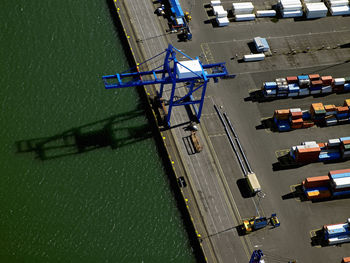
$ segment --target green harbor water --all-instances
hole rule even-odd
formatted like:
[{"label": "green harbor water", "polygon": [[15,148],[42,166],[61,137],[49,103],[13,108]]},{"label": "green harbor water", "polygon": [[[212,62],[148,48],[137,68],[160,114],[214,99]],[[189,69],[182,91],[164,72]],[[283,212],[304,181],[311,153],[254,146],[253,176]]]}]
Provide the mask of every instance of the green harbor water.
[{"label": "green harbor water", "polygon": [[0,10],[1,27],[0,42],[1,75],[0,86],[1,110],[0,115],[0,207],[0,262],[195,262],[186,231],[153,137],[152,131],[145,114],[145,107],[135,89],[105,90],[101,79],[102,75],[123,71],[129,67],[106,1],[15,1],[3,0]]}]

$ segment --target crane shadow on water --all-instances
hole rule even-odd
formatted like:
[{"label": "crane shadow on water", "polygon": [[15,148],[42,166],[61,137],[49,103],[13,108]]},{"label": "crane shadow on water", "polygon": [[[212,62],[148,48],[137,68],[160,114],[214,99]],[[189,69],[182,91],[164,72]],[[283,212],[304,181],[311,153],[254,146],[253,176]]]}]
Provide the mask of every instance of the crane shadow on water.
[{"label": "crane shadow on water", "polygon": [[113,150],[114,149],[130,145],[149,138],[153,136],[151,127],[148,121],[144,124],[134,126],[130,124],[131,120],[144,114],[143,110],[137,110],[129,112],[115,115],[113,115],[107,118],[80,126],[72,128],[52,136],[46,137],[35,138],[17,141],[16,144],[17,153],[23,153],[34,152],[37,158],[43,160],[47,160],[74,155],[83,153],[110,146]]}]

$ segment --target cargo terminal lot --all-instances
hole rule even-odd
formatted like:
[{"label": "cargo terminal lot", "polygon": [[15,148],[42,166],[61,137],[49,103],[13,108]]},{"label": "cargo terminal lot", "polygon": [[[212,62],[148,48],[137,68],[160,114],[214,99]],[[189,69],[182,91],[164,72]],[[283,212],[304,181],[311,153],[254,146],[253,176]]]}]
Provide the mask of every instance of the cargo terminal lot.
[{"label": "cargo terminal lot", "polygon": [[[192,19],[191,28],[194,39],[190,42],[177,42],[176,35],[170,35],[173,44],[191,56],[199,56],[203,63],[226,62],[230,74],[237,74],[237,78],[230,80],[222,80],[209,86],[201,124],[206,128],[209,139],[212,144],[239,212],[241,218],[248,218],[256,215],[255,204],[266,217],[276,211],[282,225],[275,229],[264,228],[247,236],[254,249],[260,249],[269,256],[266,262],[287,262],[292,259],[302,262],[340,262],[343,256],[348,256],[350,252],[350,243],[339,246],[322,247],[313,236],[322,225],[343,222],[350,217],[350,199],[343,199],[319,202],[302,201],[291,193],[297,184],[307,177],[325,175],[331,170],[350,168],[350,161],[329,164],[319,163],[310,164],[300,167],[287,169],[277,166],[277,156],[285,154],[291,146],[299,144],[303,141],[325,142],[329,139],[350,136],[350,125],[341,125],[322,128],[316,127],[291,131],[284,133],[273,132],[261,126],[262,120],[273,115],[274,110],[293,108],[309,109],[311,103],[318,102],[329,104],[342,105],[344,100],[350,97],[350,93],[329,95],[320,97],[290,98],[261,102],[250,99],[250,92],[261,88],[263,82],[282,77],[315,73],[337,77],[350,76],[350,17],[329,17],[313,20],[280,19],[276,21],[266,18],[261,18],[251,22],[230,22],[229,26],[221,28],[212,23],[214,18],[205,6],[210,2],[197,0],[192,8],[183,0],[184,9],[191,10]],[[262,189],[266,196],[259,201],[258,197],[253,198],[243,198],[239,182],[243,175],[228,140],[223,127],[212,105],[223,106],[222,110],[226,112],[232,122],[244,148],[253,170],[258,176]],[[240,61],[244,54],[249,54],[252,40],[255,36],[266,37],[273,55],[263,61],[245,63]],[[268,8],[273,3],[253,1],[253,5]],[[244,262],[239,255],[245,252],[235,250],[237,262]],[[232,2],[223,2],[225,9],[230,8]]]}]

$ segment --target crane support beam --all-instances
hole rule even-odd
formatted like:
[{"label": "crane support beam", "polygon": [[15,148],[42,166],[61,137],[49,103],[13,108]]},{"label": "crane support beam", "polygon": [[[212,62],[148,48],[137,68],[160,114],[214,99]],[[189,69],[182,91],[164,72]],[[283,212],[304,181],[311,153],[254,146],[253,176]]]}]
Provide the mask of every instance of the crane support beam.
[{"label": "crane support beam", "polygon": [[[102,77],[106,89],[123,88],[150,85],[161,85],[158,94],[159,99],[163,98],[163,93],[164,85],[172,85],[170,96],[168,100],[168,111],[166,123],[170,126],[170,122],[172,107],[176,106],[193,105],[193,107],[198,121],[199,123],[207,85],[210,79],[214,79],[215,84],[219,78],[224,78],[230,76],[231,79],[235,75],[229,75],[227,71],[225,63],[202,64],[198,58],[194,59],[177,49],[170,44],[166,50],[147,60],[149,61],[165,53],[164,63],[151,70],[145,71],[140,71],[138,67],[146,62],[146,61],[140,64],[136,67],[136,71],[130,72],[119,73],[112,75],[107,75]],[[190,67],[177,60],[176,54],[179,53],[190,60],[197,60],[196,64],[201,70],[194,72]],[[188,92],[186,95],[176,99],[175,92],[177,83],[187,83],[186,85]],[[185,68],[189,73],[188,75],[180,76],[177,71],[179,67]],[[203,89],[199,99],[193,99],[193,93],[201,89]],[[199,104],[199,109],[195,106]]]}]

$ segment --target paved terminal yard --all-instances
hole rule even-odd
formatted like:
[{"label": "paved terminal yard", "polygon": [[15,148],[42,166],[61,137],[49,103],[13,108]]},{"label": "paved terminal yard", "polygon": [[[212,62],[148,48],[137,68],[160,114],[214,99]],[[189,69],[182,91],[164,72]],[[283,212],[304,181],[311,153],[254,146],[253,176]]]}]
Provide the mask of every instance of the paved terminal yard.
[{"label": "paved terminal yard", "polygon": [[[192,56],[198,55],[207,63],[226,61],[230,74],[237,74],[236,79],[220,81],[208,89],[202,124],[207,130],[209,140],[212,144],[241,218],[248,218],[256,214],[256,205],[259,212],[267,216],[276,211],[282,226],[275,229],[266,228],[249,235],[248,239],[253,249],[260,249],[267,254],[267,262],[287,262],[292,259],[302,262],[340,262],[342,257],[350,254],[350,244],[328,247],[321,247],[313,236],[323,225],[345,221],[350,215],[350,199],[345,199],[320,202],[301,201],[296,195],[290,194],[305,177],[327,174],[329,170],[350,168],[350,161],[330,164],[316,163],[292,169],[283,169],[277,165],[277,156],[283,154],[293,145],[297,145],[304,141],[324,142],[331,138],[337,138],[350,135],[350,125],[345,125],[321,128],[317,127],[290,131],[285,133],[274,132],[262,125],[264,118],[271,117],[275,109],[296,108],[309,109],[311,103],[318,102],[329,104],[342,105],[345,98],[350,98],[350,94],[336,94],[320,97],[290,98],[262,102],[251,99],[250,94],[261,87],[263,81],[272,81],[276,78],[304,74],[318,73],[322,75],[331,75],[335,77],[342,77],[350,74],[350,17],[330,17],[314,20],[261,18],[251,22],[232,22],[226,27],[216,27],[206,1],[196,1],[195,5],[189,6],[193,19],[191,26],[194,41],[174,44]],[[220,105],[231,119],[253,169],[256,173],[262,186],[265,197],[244,198],[239,188],[239,183],[242,173],[220,122],[213,107],[213,103]],[[240,61],[244,54],[251,54],[252,39],[257,36],[266,37],[273,55],[263,61],[246,63]],[[273,2],[252,1],[254,5],[267,9]],[[226,9],[230,9],[231,3],[224,0],[223,4]],[[230,262],[244,262],[238,256],[239,260]],[[243,250],[235,253],[244,254]]]},{"label": "paved terminal yard", "polygon": [[[130,21],[131,43],[138,58],[148,58],[162,51],[169,42],[192,57],[199,56],[203,63],[226,62],[230,74],[237,74],[235,79],[220,80],[217,84],[209,83],[198,135],[204,151],[195,154],[188,139],[190,133],[186,128],[190,120],[187,109],[180,107],[173,109],[172,129],[162,131],[171,158],[174,162],[176,176],[184,176],[187,182],[187,187],[182,188],[200,242],[208,262],[248,262],[253,250],[260,249],[267,255],[266,262],[286,262],[294,260],[298,262],[340,262],[342,257],[350,255],[350,243],[328,247],[321,246],[315,236],[318,230],[325,224],[344,222],[350,215],[350,199],[343,199],[320,202],[301,201],[294,193],[295,187],[306,177],[324,175],[330,170],[350,168],[350,161],[328,164],[316,163],[294,168],[279,166],[277,157],[286,153],[290,147],[304,141],[324,142],[329,139],[350,136],[350,124],[322,128],[316,127],[281,133],[272,131],[263,125],[263,120],[272,116],[275,109],[294,108],[308,109],[313,102],[321,102],[328,104],[342,105],[345,98],[350,98],[350,94],[335,94],[319,97],[291,98],[268,101],[258,101],[254,95],[264,81],[272,81],[276,78],[304,74],[316,73],[338,77],[350,76],[350,17],[328,17],[314,20],[261,18],[250,22],[230,22],[229,26],[221,28],[215,25],[213,16],[207,6],[209,1],[192,1],[180,0],[185,11],[190,11],[193,19],[190,24],[194,40],[186,42],[179,41],[176,34],[165,34],[168,23],[161,17],[157,18],[153,12],[160,5],[149,0],[141,0],[137,5],[131,0],[118,1],[122,16],[131,17]],[[264,194],[254,197],[247,197],[241,182],[243,175],[236,157],[231,147],[223,126],[214,108],[214,104],[228,115],[240,139],[253,170],[257,174]],[[268,227],[241,237],[236,228],[243,220],[257,215],[269,216],[276,211],[282,225],[274,230]],[[245,63],[241,61],[242,55],[251,53],[252,39],[257,36],[268,38],[272,56],[266,57],[264,61]],[[266,9],[270,8],[275,2],[252,1],[254,5]],[[223,1],[224,8],[229,9],[232,2]],[[178,95],[184,95],[184,88],[178,88]],[[139,10],[142,6],[143,15],[137,18]],[[169,88],[164,92],[169,95]],[[123,13],[123,7],[128,11]]]}]

